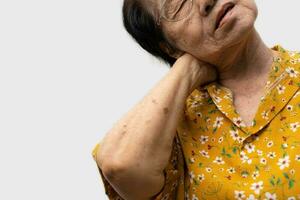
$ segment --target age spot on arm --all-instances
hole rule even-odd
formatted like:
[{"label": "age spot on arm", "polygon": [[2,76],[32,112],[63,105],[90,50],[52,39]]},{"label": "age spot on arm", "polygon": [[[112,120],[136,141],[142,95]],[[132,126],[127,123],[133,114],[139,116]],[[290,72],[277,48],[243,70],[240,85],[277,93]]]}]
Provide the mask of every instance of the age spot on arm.
[{"label": "age spot on arm", "polygon": [[169,111],[168,107],[164,107],[163,110],[164,114],[166,114],[167,115]]},{"label": "age spot on arm", "polygon": [[126,133],[125,129],[124,131],[122,131],[121,135],[125,135]]}]

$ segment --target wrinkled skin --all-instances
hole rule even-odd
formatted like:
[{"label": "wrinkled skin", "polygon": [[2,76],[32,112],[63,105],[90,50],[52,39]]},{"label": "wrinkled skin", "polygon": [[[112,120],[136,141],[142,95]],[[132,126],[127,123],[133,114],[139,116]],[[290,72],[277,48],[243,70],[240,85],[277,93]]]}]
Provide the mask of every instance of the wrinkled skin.
[{"label": "wrinkled skin", "polygon": [[[258,13],[256,3],[252,0],[194,0],[194,4],[191,15],[184,19],[177,22],[169,22],[162,19],[162,29],[171,42],[177,46],[181,51],[188,52],[199,59],[220,67],[224,67],[224,61],[229,64],[231,62],[227,52],[230,51],[231,55],[236,52],[240,52],[249,36],[253,28]],[[229,20],[224,24],[222,28],[215,30],[216,19],[221,6],[227,2],[233,2],[235,6]],[[205,11],[205,6],[211,6],[210,11]]]}]

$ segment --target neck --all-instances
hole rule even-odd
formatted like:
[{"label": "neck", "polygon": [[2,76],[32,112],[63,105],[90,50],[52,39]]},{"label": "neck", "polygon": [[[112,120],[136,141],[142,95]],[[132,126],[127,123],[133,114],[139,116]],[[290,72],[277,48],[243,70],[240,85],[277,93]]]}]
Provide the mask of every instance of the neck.
[{"label": "neck", "polygon": [[248,37],[243,42],[228,48],[216,65],[219,73],[218,81],[223,85],[234,91],[241,91],[248,92],[244,90],[250,90],[255,91],[262,86],[265,82],[268,74],[271,69],[272,60],[275,53],[266,46],[254,28],[253,31],[249,33]]}]

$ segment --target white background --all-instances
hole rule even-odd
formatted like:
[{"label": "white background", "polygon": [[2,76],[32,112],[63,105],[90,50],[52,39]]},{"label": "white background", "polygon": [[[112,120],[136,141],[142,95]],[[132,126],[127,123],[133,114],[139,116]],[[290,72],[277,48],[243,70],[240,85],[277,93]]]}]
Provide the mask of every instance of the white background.
[{"label": "white background", "polygon": [[[79,200],[101,200],[106,198],[100,176],[91,155],[92,148],[104,135],[112,125],[116,121],[140,99],[144,96],[151,87],[166,74],[169,68],[150,56],[137,45],[128,35],[122,25],[121,16],[121,0],[50,0],[1,0],[0,5],[0,158],[0,199],[11,200],[23,199],[40,200],[66,199]],[[299,23],[300,15],[299,8],[300,2],[295,0],[265,0],[257,2],[259,14],[256,24],[256,28],[269,47],[279,44],[290,50],[300,50],[299,38],[300,34]]]}]

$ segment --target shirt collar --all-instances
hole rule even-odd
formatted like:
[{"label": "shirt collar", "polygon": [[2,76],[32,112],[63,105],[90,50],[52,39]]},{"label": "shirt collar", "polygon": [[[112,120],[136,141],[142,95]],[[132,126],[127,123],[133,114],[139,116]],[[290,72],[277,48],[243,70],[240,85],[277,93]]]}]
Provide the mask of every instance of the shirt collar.
[{"label": "shirt collar", "polygon": [[206,90],[219,110],[237,126],[247,135],[253,134],[260,130],[268,124],[288,102],[291,97],[293,96],[300,86],[300,52],[289,51],[278,44],[270,48],[278,52],[278,56],[274,57],[267,81],[267,86],[266,84],[264,94],[262,97],[254,119],[251,126],[246,126],[240,116],[234,108],[233,103],[233,96],[231,90],[221,85],[216,81],[209,83],[202,88]]}]

